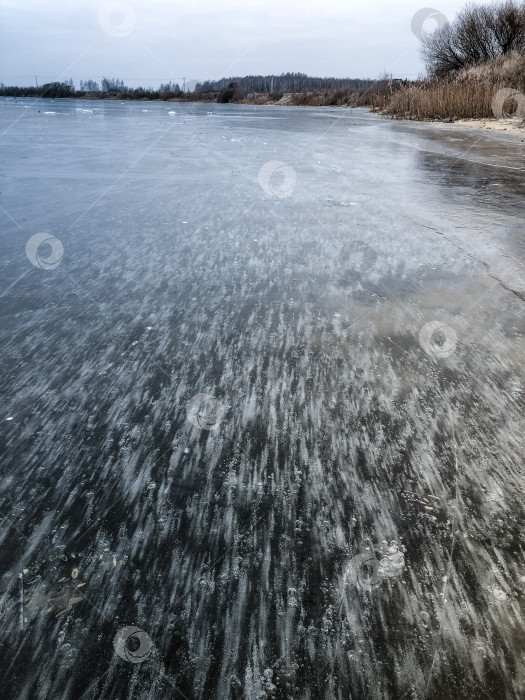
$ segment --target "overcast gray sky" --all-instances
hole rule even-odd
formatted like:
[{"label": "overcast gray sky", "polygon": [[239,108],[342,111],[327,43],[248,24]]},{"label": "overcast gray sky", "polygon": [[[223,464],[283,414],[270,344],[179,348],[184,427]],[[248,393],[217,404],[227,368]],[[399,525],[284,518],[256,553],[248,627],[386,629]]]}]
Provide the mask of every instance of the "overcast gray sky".
[{"label": "overcast gray sky", "polygon": [[[376,77],[385,71],[394,75],[416,77],[423,69],[419,54],[419,43],[411,29],[412,16],[427,5],[411,0],[133,0],[107,2],[101,0],[0,0],[0,82],[23,85],[34,84],[36,74],[40,83],[72,77],[77,87],[80,79],[99,80],[103,76],[122,78],[129,86],[158,86],[160,82],[181,81],[184,75],[189,79],[216,79],[233,75],[281,73],[291,71],[320,76]],[[440,0],[431,6],[451,20],[463,5],[464,1]],[[429,19],[424,29],[431,30],[434,25]]]}]

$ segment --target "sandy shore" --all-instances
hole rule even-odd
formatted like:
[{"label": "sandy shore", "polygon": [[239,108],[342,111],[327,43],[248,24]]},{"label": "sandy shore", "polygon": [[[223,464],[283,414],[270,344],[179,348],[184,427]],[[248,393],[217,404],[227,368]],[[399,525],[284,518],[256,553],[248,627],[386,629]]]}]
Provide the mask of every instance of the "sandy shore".
[{"label": "sandy shore", "polygon": [[459,120],[454,122],[456,125],[472,127],[496,131],[502,131],[513,132],[524,137],[525,137],[525,124],[522,120],[516,119],[466,119],[464,120]]}]

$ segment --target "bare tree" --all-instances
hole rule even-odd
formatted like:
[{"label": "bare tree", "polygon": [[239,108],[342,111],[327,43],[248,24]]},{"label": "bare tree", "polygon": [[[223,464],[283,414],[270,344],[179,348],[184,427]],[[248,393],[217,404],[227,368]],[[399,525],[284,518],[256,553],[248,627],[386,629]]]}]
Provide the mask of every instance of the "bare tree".
[{"label": "bare tree", "polygon": [[433,33],[423,35],[422,52],[429,75],[441,78],[448,76],[464,68],[482,63],[496,56],[515,50],[521,51],[525,50],[525,1],[504,0],[498,4],[477,6],[469,4],[460,12],[453,23],[447,24]]}]

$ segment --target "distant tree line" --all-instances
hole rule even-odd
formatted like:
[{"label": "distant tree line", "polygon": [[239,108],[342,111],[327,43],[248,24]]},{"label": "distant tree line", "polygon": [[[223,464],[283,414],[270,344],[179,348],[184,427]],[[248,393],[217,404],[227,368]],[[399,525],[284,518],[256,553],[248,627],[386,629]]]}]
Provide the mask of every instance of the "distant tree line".
[{"label": "distant tree line", "polygon": [[193,92],[183,91],[178,83],[169,82],[161,85],[158,89],[139,87],[130,89],[121,79],[103,77],[100,83],[93,80],[81,80],[77,91],[72,79],[62,82],[53,82],[38,86],[6,86],[0,83],[0,95],[16,97],[37,97],[59,98],[92,96],[100,98],[167,100],[172,99],[201,101],[215,101],[223,103],[239,101],[249,94],[258,95],[268,94],[277,100],[285,93],[344,90],[350,93],[362,93],[378,82],[370,79],[324,78],[311,77],[301,73],[287,73],[282,75],[252,76],[238,77],[197,83]]},{"label": "distant tree line", "polygon": [[14,86],[6,86],[0,82],[0,96],[25,97],[73,97],[76,93],[72,79],[64,82],[53,82],[45,84],[41,86],[30,86],[26,87]]},{"label": "distant tree line", "polygon": [[301,73],[286,73],[279,76],[272,75],[262,76],[252,76],[223,78],[217,81],[206,81],[196,86],[196,90],[217,91],[227,89],[230,83],[235,83],[239,89],[247,93],[279,93],[298,92],[306,90],[321,90],[346,89],[358,92],[370,86],[373,81],[368,79],[335,78],[331,77],[325,78],[312,77]]},{"label": "distant tree line", "polygon": [[138,87],[139,88],[131,88],[125,85],[123,79],[103,77],[100,83],[93,80],[80,81],[79,90],[75,89],[72,79],[64,82],[53,82],[44,84],[40,86],[6,86],[0,82],[0,96],[47,98],[72,98],[92,95],[101,98],[142,99],[167,99],[185,96],[178,84],[174,85],[170,83],[161,85],[159,89]]}]

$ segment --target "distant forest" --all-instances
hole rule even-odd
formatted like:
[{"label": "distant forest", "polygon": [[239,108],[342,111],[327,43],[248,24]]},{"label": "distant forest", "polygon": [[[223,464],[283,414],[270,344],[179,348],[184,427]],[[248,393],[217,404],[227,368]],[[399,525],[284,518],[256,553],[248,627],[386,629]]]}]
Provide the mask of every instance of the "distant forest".
[{"label": "distant forest", "polygon": [[232,77],[219,80],[196,83],[193,91],[186,90],[177,83],[170,82],[162,85],[157,89],[150,87],[129,88],[118,78],[104,78],[99,82],[92,80],[81,81],[77,90],[72,79],[62,82],[53,82],[38,86],[6,86],[0,82],[0,95],[16,97],[80,98],[90,96],[96,98],[109,99],[113,98],[137,100],[143,99],[154,100],[170,100],[215,101],[219,102],[242,101],[250,95],[269,95],[272,99],[277,100],[287,93],[333,91],[343,91],[347,94],[359,94],[372,88],[378,81],[370,79],[324,78],[311,77],[301,73],[288,73],[279,75]]}]

